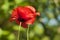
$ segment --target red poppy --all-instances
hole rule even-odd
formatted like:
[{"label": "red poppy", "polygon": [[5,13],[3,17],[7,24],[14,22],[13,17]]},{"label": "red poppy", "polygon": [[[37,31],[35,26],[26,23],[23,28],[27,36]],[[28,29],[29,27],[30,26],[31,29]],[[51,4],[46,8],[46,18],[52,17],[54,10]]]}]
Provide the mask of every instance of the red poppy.
[{"label": "red poppy", "polygon": [[17,24],[20,24],[21,22],[21,26],[25,28],[27,28],[29,24],[30,25],[33,24],[35,20],[37,15],[41,15],[40,14],[39,12],[36,12],[35,8],[31,6],[26,6],[22,7],[24,6],[20,6],[16,8],[12,11],[12,14],[10,20],[10,21],[14,21],[15,20]]}]

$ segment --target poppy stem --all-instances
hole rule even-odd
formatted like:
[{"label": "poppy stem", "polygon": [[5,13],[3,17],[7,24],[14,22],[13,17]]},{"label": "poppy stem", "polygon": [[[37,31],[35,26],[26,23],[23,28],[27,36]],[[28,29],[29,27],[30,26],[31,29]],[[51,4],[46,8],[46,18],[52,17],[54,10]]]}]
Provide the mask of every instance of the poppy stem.
[{"label": "poppy stem", "polygon": [[29,40],[29,26],[28,24],[27,33],[27,40]]},{"label": "poppy stem", "polygon": [[20,23],[18,30],[18,39],[16,40],[20,40],[20,32],[21,22]]}]

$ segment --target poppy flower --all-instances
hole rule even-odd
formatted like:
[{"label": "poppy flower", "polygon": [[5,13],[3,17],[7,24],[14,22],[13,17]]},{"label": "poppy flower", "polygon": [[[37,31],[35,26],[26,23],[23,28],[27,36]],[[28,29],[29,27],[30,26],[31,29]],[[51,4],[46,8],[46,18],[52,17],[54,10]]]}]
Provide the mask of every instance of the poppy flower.
[{"label": "poppy flower", "polygon": [[40,16],[40,13],[38,12],[36,12],[35,8],[31,6],[20,6],[14,9],[13,10],[11,16],[10,21],[16,21],[17,24],[20,24],[21,22],[21,26],[25,28],[29,27],[27,26],[33,24],[35,20],[37,15]]}]

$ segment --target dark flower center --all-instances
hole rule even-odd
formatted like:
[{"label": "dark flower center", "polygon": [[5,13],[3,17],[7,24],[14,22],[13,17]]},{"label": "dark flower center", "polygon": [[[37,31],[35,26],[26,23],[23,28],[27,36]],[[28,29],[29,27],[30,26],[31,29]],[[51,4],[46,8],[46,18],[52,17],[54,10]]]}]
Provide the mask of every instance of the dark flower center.
[{"label": "dark flower center", "polygon": [[18,21],[25,22],[25,20],[20,18],[21,19],[17,19],[20,20]]}]

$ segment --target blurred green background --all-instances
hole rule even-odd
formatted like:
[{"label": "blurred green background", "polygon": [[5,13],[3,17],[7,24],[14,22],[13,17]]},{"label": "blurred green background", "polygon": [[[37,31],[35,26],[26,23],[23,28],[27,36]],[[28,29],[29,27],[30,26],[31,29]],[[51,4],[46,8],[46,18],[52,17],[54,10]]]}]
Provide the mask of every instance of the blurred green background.
[{"label": "blurred green background", "polygon": [[27,37],[26,38],[27,32],[27,28],[20,27],[20,30],[19,29],[19,25],[18,25],[14,22],[10,23],[12,22],[9,22],[9,20],[11,13],[13,9],[14,8],[18,6],[23,6],[30,5],[36,8],[36,10],[40,12],[41,16],[39,18],[38,16],[34,24],[30,26],[29,33],[29,40],[60,40],[60,0],[0,0],[0,40],[17,40],[18,35],[18,31],[20,31],[20,35],[20,40],[28,40],[26,39]]}]

